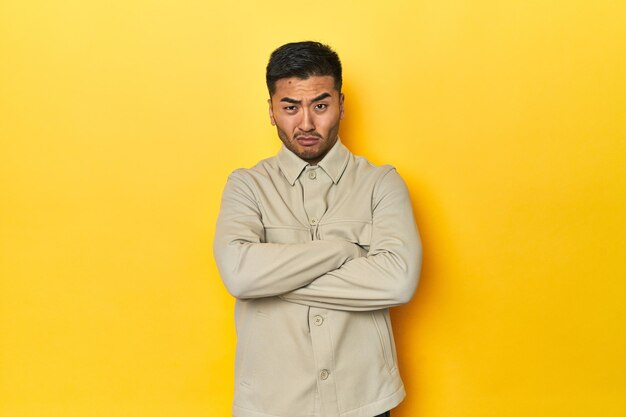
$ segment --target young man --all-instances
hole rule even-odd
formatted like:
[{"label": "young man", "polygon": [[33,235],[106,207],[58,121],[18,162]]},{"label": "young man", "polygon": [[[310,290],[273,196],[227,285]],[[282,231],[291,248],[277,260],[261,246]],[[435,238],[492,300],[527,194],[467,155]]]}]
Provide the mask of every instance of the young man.
[{"label": "young man", "polygon": [[234,417],[365,417],[384,416],[404,398],[405,393],[399,373],[388,308],[408,302],[415,291],[421,264],[421,246],[406,185],[392,166],[373,166],[363,158],[352,155],[338,137],[339,124],[344,115],[341,65],[337,54],[327,46],[314,42],[300,42],[283,45],[272,53],[267,67],[266,78],[269,91],[269,117],[284,145],[277,156],[259,162],[254,168],[236,170],[230,175],[224,192],[215,235],[214,254],[222,278],[229,292],[236,298],[235,317],[238,338],[235,368],[235,393],[233,412]]}]

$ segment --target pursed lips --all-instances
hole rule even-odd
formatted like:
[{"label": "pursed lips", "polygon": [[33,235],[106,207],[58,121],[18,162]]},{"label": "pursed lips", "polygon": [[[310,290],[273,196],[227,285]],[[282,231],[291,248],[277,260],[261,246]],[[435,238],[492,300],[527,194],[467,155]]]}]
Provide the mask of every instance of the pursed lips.
[{"label": "pursed lips", "polygon": [[319,136],[311,135],[299,135],[295,137],[295,140],[302,145],[306,146],[310,146],[315,144],[321,139]]}]

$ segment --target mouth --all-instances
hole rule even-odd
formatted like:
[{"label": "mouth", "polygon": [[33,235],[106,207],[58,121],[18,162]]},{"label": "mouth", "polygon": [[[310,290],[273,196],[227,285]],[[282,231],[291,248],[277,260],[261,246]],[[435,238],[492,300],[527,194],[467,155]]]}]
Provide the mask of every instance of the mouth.
[{"label": "mouth", "polygon": [[320,139],[319,137],[315,136],[308,136],[300,135],[295,138],[298,143],[303,146],[312,146],[316,144],[317,144]]}]

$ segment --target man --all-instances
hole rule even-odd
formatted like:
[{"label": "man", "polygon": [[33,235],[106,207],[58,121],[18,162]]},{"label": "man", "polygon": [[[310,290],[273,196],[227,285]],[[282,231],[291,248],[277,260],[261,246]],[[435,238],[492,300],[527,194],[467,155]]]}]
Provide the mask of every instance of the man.
[{"label": "man", "polygon": [[405,393],[398,369],[388,308],[408,302],[416,288],[421,261],[421,247],[406,186],[392,166],[373,166],[363,158],[352,155],[338,137],[339,124],[344,115],[341,65],[337,54],[325,45],[313,42],[285,44],[272,53],[267,67],[266,78],[269,91],[269,117],[284,145],[277,156],[261,161],[254,168],[236,170],[230,175],[224,192],[215,235],[214,254],[222,278],[229,292],[236,298],[235,317],[238,338],[235,368],[235,393],[233,412],[234,417],[365,417],[384,416],[404,398]]}]

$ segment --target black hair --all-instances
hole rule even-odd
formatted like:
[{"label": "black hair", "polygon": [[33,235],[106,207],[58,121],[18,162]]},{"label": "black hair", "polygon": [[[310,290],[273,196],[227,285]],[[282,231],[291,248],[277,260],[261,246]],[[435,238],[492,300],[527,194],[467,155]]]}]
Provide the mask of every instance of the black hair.
[{"label": "black hair", "polygon": [[266,70],[266,81],[270,96],[274,94],[276,87],[276,81],[283,78],[296,77],[302,79],[306,79],[312,76],[332,76],[334,79],[334,86],[337,91],[341,92],[342,82],[342,67],[337,53],[328,46],[318,42],[308,41],[303,42],[287,43],[273,51],[270,57]]}]

